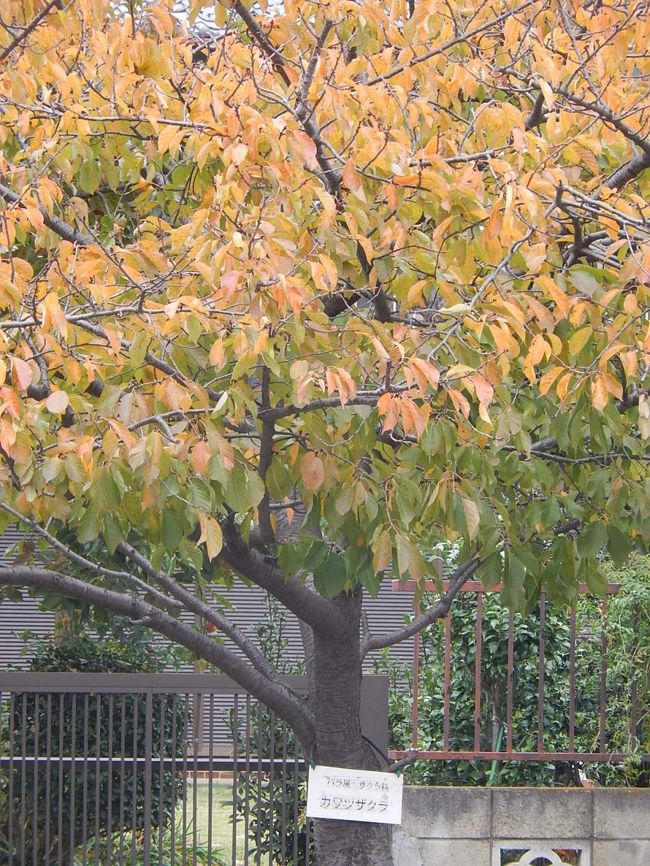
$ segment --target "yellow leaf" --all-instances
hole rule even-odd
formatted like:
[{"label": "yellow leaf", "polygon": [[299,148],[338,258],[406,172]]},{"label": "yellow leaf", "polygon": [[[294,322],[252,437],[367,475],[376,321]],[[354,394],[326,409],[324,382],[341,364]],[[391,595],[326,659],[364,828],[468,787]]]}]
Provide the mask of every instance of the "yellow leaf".
[{"label": "yellow leaf", "polygon": [[588,325],[581,328],[572,335],[568,344],[569,352],[573,359],[579,354],[594,333],[591,325]]},{"label": "yellow leaf", "polygon": [[541,378],[539,386],[540,394],[543,395],[547,394],[555,381],[564,370],[563,366],[555,366],[546,372]]},{"label": "yellow leaf", "polygon": [[18,388],[19,391],[25,391],[28,386],[32,384],[32,367],[22,359],[14,355],[11,360],[12,364],[12,377],[14,385]]},{"label": "yellow leaf", "polygon": [[470,540],[472,540],[477,536],[480,520],[480,514],[477,504],[471,499],[465,497],[461,497],[464,512],[467,525],[468,533]]}]

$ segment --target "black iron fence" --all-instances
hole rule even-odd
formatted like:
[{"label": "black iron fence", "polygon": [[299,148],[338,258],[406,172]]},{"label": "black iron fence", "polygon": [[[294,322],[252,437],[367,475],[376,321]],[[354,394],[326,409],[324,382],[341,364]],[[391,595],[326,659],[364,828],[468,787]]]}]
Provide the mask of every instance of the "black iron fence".
[{"label": "black iron fence", "polygon": [[[310,822],[305,817],[305,759],[289,727],[227,677],[207,674],[69,674],[0,672],[0,864],[11,866],[193,866],[235,866],[257,864],[296,866],[314,862]],[[385,750],[387,743],[387,679],[371,676],[364,680],[365,732]],[[298,694],[307,691],[304,677],[286,677]]]}]

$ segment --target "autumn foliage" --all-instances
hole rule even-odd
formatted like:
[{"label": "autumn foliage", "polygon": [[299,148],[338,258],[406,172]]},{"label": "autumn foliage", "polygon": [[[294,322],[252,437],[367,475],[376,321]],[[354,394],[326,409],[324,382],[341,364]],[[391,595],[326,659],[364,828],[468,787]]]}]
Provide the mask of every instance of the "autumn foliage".
[{"label": "autumn foliage", "polygon": [[570,598],[578,578],[598,587],[598,556],[604,548],[619,558],[650,534],[648,473],[650,325],[650,117],[647,3],[541,0],[480,2],[295,2],[249,13],[247,2],[218,3],[211,32],[193,23],[209,4],[193,2],[188,16],[173,16],[171,0],[120,8],[105,0],[77,0],[68,4],[5,0],[2,4],[0,95],[0,492],[7,521],[23,515],[41,527],[66,526],[82,545],[99,539],[111,553],[127,540],[147,552],[154,566],[197,575],[229,558],[228,539],[274,552],[287,575],[309,570],[325,597],[361,584],[373,593],[386,569],[420,581],[434,543],[447,538],[488,584],[505,576],[511,601],[521,606],[545,580],[557,596]]}]

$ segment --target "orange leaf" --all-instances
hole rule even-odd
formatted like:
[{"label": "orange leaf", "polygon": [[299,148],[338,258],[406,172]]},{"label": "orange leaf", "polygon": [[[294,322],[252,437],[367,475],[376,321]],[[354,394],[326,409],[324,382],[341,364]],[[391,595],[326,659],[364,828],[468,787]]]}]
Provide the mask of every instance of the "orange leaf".
[{"label": "orange leaf", "polygon": [[600,373],[591,382],[591,391],[593,404],[596,409],[603,411],[609,400],[609,391],[605,379],[605,375]]},{"label": "orange leaf", "polygon": [[198,474],[205,476],[207,475],[209,461],[211,456],[211,452],[208,443],[204,441],[200,441],[193,447],[191,454],[191,464]]},{"label": "orange leaf", "polygon": [[471,380],[474,386],[478,400],[482,404],[488,405],[492,400],[494,393],[494,388],[484,377],[477,373]]},{"label": "orange leaf", "polygon": [[301,464],[301,477],[306,488],[312,491],[316,491],[322,486],[324,479],[324,466],[320,457],[315,452],[308,452],[302,457]]},{"label": "orange leaf", "polygon": [[32,384],[32,366],[17,356],[12,356],[12,377],[14,385],[18,388],[19,391],[25,391],[28,386]]},{"label": "orange leaf", "polygon": [[388,392],[380,397],[377,403],[378,412],[380,416],[384,416],[383,428],[383,432],[393,429],[396,425],[399,419],[399,414],[400,408],[398,398]]},{"label": "orange leaf", "polygon": [[69,404],[69,398],[67,392],[60,390],[56,390],[51,392],[46,401],[46,407],[48,411],[54,414],[63,414],[66,410]]}]

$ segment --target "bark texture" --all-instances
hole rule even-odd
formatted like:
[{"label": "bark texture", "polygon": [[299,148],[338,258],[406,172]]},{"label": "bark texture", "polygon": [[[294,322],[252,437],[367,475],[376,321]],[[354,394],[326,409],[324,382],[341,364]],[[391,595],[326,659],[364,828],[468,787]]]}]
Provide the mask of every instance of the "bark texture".
[{"label": "bark texture", "polygon": [[[377,756],[362,736],[360,717],[362,658],[360,642],[360,623],[362,594],[360,589],[354,595],[340,596],[334,601],[345,621],[345,629],[335,638],[312,632],[311,640],[305,642],[312,686],[310,705],[315,723],[316,742],[313,759],[320,764],[355,769],[381,769]],[[391,847],[392,831],[389,825],[329,820],[316,820],[314,826],[318,866],[393,866]]]}]

